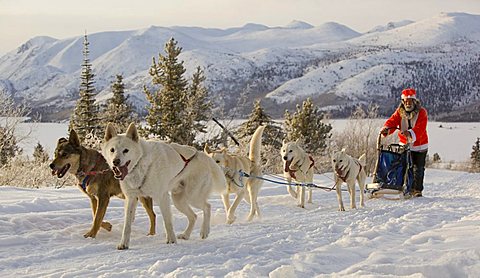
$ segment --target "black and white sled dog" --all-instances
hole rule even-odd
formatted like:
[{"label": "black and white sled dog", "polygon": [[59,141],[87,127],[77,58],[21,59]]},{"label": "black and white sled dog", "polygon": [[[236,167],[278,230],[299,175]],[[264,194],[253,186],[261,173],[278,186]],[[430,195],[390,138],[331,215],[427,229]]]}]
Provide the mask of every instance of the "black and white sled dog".
[{"label": "black and white sled dog", "polygon": [[356,208],[355,191],[355,181],[357,181],[359,185],[360,191],[360,206],[364,208],[364,193],[366,177],[365,167],[366,161],[365,154],[362,154],[359,159],[354,158],[347,154],[344,148],[340,151],[335,152],[332,156],[332,166],[335,172],[335,185],[339,207],[339,211],[345,211],[342,198],[341,191],[341,186],[344,181],[347,185],[350,196],[350,205],[352,209]]},{"label": "black and white sled dog", "polygon": [[[257,201],[259,192],[263,182],[259,177],[262,175],[261,158],[261,140],[265,126],[259,126],[252,136],[250,142],[249,157],[245,156],[229,154],[225,148],[218,150],[211,150],[206,144],[204,152],[208,155],[223,169],[226,179],[226,185],[220,193],[224,204],[226,215],[226,221],[229,225],[235,221],[235,211],[241,200],[245,197],[246,201],[250,204],[250,212],[247,219],[250,222],[256,214],[260,218],[260,212]],[[235,201],[230,206],[229,193],[236,193]],[[242,177],[240,171],[248,174],[252,177]]]},{"label": "black and white sled dog", "polygon": [[223,187],[226,181],[222,170],[212,159],[202,152],[190,147],[176,144],[169,144],[161,141],[140,139],[133,122],[128,128],[126,134],[118,135],[113,125],[108,124],[106,129],[102,152],[107,162],[113,171],[115,178],[120,179],[120,186],[126,198],[124,226],[121,240],[117,249],[127,249],[129,245],[132,224],[137,204],[137,197],[151,197],[155,203],[159,205],[163,217],[167,243],[177,243],[173,228],[170,195],[176,208],[187,216],[188,224],[184,232],[177,237],[181,239],[189,239],[197,217],[191,206],[202,210],[204,219],[200,229],[200,238],[205,239],[209,234],[210,228],[211,206],[208,202],[209,195],[214,187]]},{"label": "black and white sled dog", "polygon": [[[313,183],[314,167],[314,160],[301,148],[299,140],[292,142],[286,142],[284,139],[281,149],[281,154],[283,162],[284,176],[288,181],[287,189],[292,197],[298,200],[298,206],[305,209],[305,186],[297,185],[296,191],[292,190],[291,184],[292,180],[300,184],[309,184]],[[308,188],[308,203],[312,203],[312,188]]]}]

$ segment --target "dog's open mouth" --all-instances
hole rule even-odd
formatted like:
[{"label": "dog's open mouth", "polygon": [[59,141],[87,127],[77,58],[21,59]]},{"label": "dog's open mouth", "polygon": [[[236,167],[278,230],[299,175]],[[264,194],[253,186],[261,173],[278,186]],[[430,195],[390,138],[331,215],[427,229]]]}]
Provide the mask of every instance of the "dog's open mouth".
[{"label": "dog's open mouth", "polygon": [[344,177],[344,171],[340,168],[342,167],[339,167],[335,166],[335,170],[336,174],[340,177]]},{"label": "dog's open mouth", "polygon": [[52,175],[57,175],[58,178],[62,178],[68,171],[71,166],[68,162],[65,166],[60,169],[55,168],[55,169],[52,170]]},{"label": "dog's open mouth", "polygon": [[116,166],[112,167],[112,168],[114,175],[115,178],[120,180],[124,180],[124,179],[128,173],[128,165],[130,164],[130,160],[129,160],[122,166]]},{"label": "dog's open mouth", "polygon": [[291,162],[293,161],[293,157],[291,160],[286,160],[285,162],[285,166],[284,171],[287,172],[291,171],[290,168]]}]

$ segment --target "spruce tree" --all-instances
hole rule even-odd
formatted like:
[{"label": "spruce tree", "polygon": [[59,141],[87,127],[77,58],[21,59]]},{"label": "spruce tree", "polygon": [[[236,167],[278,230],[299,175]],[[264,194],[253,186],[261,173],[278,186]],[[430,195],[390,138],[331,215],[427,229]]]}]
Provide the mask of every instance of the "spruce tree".
[{"label": "spruce tree", "polygon": [[89,50],[88,48],[89,44],[86,33],[84,36],[84,44],[83,53],[84,59],[82,64],[81,79],[79,93],[80,97],[76,104],[76,106],[70,120],[69,129],[74,129],[78,134],[80,141],[84,140],[87,133],[92,132],[96,134],[102,131],[102,127],[99,126],[100,123],[98,107],[95,103],[95,97],[94,76],[89,58]]},{"label": "spruce tree", "polygon": [[19,143],[27,139],[31,133],[31,130],[21,136],[17,131],[22,120],[30,114],[30,110],[25,103],[17,104],[11,95],[0,88],[0,116],[2,119],[0,126],[0,167],[1,167],[8,163],[14,157],[22,153],[22,149],[20,148]]},{"label": "spruce tree", "polygon": [[33,156],[35,162],[39,163],[43,163],[49,160],[49,156],[48,155],[44,149],[44,147],[38,142],[34,149]]},{"label": "spruce tree", "polygon": [[308,152],[314,154],[323,151],[327,145],[327,139],[331,137],[332,126],[329,124],[322,123],[324,116],[315,105],[314,106],[310,98],[308,98],[301,107],[297,104],[295,113],[292,116],[287,109],[285,113],[285,117],[286,141],[294,141],[298,139],[302,140],[304,149]]},{"label": "spruce tree", "polygon": [[188,88],[189,108],[190,116],[193,123],[193,127],[195,132],[206,133],[206,122],[210,119],[211,115],[211,109],[212,105],[208,98],[208,91],[203,84],[206,78],[205,78],[203,70],[198,66],[192,77],[191,84]]},{"label": "spruce tree", "polygon": [[11,159],[16,156],[22,152],[22,150],[18,145],[17,139],[14,135],[9,129],[2,127],[0,127],[0,166],[3,166],[7,164],[10,160]]},{"label": "spruce tree", "polygon": [[111,88],[113,95],[107,102],[107,106],[104,115],[104,122],[109,122],[114,123],[118,131],[122,133],[125,132],[128,126],[132,122],[136,122],[136,118],[133,112],[131,105],[127,103],[128,97],[125,96],[125,86],[123,82],[123,75],[116,75],[116,79]]},{"label": "spruce tree", "polygon": [[182,144],[190,145],[194,142],[193,121],[189,114],[189,103],[187,87],[187,82],[183,76],[186,70],[183,65],[183,61],[179,62],[178,57],[183,49],[177,46],[177,42],[172,38],[165,44],[165,56],[159,53],[158,63],[154,60],[149,72],[152,77],[152,84],[162,86],[158,91],[152,92],[145,87],[144,90],[146,97],[150,104],[146,118],[148,126],[146,129],[147,133],[158,137],[161,139],[168,140]]},{"label": "spruce tree", "polygon": [[477,138],[477,139],[475,143],[472,148],[471,156],[472,170],[475,172],[480,172],[480,138]]},{"label": "spruce tree", "polygon": [[236,133],[237,137],[241,139],[251,136],[260,125],[266,125],[263,135],[262,144],[272,146],[276,148],[280,148],[282,144],[281,140],[284,136],[281,127],[277,126],[270,116],[264,110],[261,105],[261,100],[255,100],[253,109],[246,122],[242,123],[239,127]]}]

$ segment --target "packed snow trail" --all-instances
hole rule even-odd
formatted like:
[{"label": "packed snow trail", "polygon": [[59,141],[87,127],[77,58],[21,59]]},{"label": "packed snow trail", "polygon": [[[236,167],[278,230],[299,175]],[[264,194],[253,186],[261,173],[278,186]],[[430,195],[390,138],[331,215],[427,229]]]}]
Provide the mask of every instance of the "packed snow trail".
[{"label": "packed snow trail", "polygon": [[[91,225],[91,211],[88,198],[76,188],[49,188],[33,189],[0,187],[0,277],[7,277],[130,277],[134,276],[199,277],[326,277],[351,275],[360,276],[423,275],[427,277],[480,277],[480,234],[478,230],[480,223],[480,174],[427,169],[425,181],[425,197],[402,201],[378,199],[367,200],[365,208],[339,212],[335,193],[316,189],[313,196],[315,201],[304,209],[297,208],[295,200],[288,195],[285,186],[266,182],[260,192],[259,204],[263,217],[250,223],[245,221],[249,208],[245,201],[240,204],[237,211],[238,221],[231,225],[224,224],[223,206],[219,196],[212,196],[212,227],[210,236],[205,241],[199,238],[200,214],[190,241],[179,240],[175,245],[166,245],[160,213],[157,206],[157,235],[148,237],[148,218],[143,209],[138,208],[132,230],[130,250],[118,251],[115,246],[120,240],[123,223],[123,200],[112,198],[105,219],[114,225],[111,233],[101,229],[95,239],[82,237]],[[175,232],[180,233],[186,225],[186,218],[174,209]],[[316,175],[315,183],[329,187],[333,183],[326,175]],[[348,192],[343,192],[344,202],[348,202]]]}]

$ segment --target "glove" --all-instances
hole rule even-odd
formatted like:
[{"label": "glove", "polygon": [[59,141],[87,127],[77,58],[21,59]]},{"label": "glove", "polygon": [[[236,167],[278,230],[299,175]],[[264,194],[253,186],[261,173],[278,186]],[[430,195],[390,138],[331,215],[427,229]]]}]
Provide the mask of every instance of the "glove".
[{"label": "glove", "polygon": [[386,136],[388,135],[389,129],[388,127],[383,127],[380,132],[381,135]]},{"label": "glove", "polygon": [[409,131],[407,130],[403,131],[402,130],[402,135],[404,135],[407,139],[411,139],[412,136],[411,135]]}]

